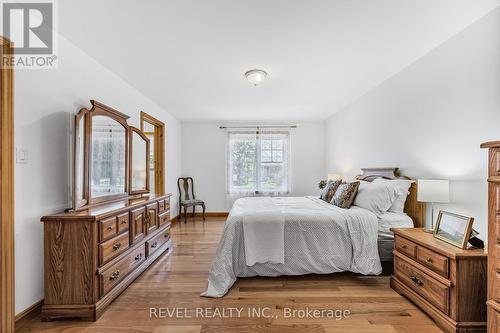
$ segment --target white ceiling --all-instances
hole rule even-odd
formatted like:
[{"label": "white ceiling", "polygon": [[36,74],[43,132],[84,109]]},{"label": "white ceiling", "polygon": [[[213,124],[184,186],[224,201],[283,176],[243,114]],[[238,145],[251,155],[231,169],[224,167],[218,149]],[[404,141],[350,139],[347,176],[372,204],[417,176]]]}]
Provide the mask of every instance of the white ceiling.
[{"label": "white ceiling", "polygon": [[[500,0],[332,0],[328,1],[258,0],[151,0],[147,1],[127,0],[66,0],[58,2],[61,34],[179,119],[185,121],[212,120],[314,120],[323,119],[359,97],[457,33],[499,5]],[[255,88],[244,79],[243,72],[253,68],[265,69],[269,74],[268,81]]]}]

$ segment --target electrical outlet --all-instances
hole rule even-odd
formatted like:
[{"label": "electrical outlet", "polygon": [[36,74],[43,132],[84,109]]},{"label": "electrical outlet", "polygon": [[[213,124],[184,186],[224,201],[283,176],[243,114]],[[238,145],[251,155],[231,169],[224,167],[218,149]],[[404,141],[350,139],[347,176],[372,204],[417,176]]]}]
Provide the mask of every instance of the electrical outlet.
[{"label": "electrical outlet", "polygon": [[28,162],[28,152],[26,149],[22,148],[16,148],[16,162],[19,164],[27,164]]}]

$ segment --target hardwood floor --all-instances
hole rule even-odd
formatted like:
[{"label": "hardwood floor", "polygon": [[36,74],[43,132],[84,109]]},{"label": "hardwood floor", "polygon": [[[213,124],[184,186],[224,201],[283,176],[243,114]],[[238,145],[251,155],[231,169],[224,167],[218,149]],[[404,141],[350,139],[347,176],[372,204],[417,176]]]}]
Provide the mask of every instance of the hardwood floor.
[{"label": "hardwood floor", "polygon": [[[17,332],[163,332],[167,333],[204,332],[312,332],[349,333],[353,332],[374,333],[404,332],[409,333],[424,332],[428,333],[441,332],[435,325],[432,320],[406,299],[400,296],[389,287],[389,276],[375,277],[365,277],[352,274],[314,275],[298,277],[258,278],[239,279],[227,295],[221,299],[204,298],[199,296],[206,286],[207,275],[223,229],[224,218],[212,217],[205,221],[189,219],[187,224],[177,222],[172,228],[174,251],[169,255],[162,257],[145,272],[114,302],[96,323],[66,320],[41,322],[39,316],[31,319],[18,328]],[[350,310],[350,317],[339,320],[328,318],[327,314],[318,319],[284,318],[284,309],[307,309]],[[225,308],[227,316],[231,308],[243,309],[240,318],[196,318],[196,307],[212,310]],[[170,309],[181,308],[176,318],[150,318],[150,308]],[[248,316],[248,308],[262,311],[271,318],[259,318]],[[185,307],[190,318],[181,318]]]}]

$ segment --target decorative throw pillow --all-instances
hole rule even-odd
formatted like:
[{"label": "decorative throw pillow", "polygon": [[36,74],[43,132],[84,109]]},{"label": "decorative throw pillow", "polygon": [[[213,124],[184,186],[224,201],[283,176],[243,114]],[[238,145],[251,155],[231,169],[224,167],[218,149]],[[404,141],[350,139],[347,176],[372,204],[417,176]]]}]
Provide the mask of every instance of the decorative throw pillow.
[{"label": "decorative throw pillow", "polygon": [[360,184],[359,180],[355,182],[345,183],[340,184],[337,189],[331,201],[332,204],[341,208],[350,208],[356,196]]},{"label": "decorative throw pillow", "polygon": [[339,185],[341,184],[341,180],[337,180],[333,181],[334,180],[329,180],[327,184],[323,190],[319,198],[325,201],[330,202]]},{"label": "decorative throw pillow", "polygon": [[329,202],[330,203],[339,186],[341,185],[342,181],[343,180],[336,180],[331,183],[331,184],[328,192],[326,196],[325,201]]},{"label": "decorative throw pillow", "polygon": [[325,200],[326,202],[326,196],[329,190],[329,188],[331,184],[334,181],[328,180],[327,184],[325,186],[322,190],[321,195],[320,193],[320,198],[321,200]]}]

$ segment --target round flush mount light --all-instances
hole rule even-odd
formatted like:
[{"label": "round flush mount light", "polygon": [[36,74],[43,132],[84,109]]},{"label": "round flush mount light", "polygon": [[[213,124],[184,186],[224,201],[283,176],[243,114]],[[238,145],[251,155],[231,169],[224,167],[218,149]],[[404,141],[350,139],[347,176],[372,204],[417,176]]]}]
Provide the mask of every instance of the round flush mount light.
[{"label": "round flush mount light", "polygon": [[255,86],[259,85],[262,82],[267,78],[268,74],[266,71],[258,69],[254,69],[247,71],[244,75],[250,83],[251,83]]}]

